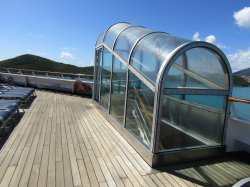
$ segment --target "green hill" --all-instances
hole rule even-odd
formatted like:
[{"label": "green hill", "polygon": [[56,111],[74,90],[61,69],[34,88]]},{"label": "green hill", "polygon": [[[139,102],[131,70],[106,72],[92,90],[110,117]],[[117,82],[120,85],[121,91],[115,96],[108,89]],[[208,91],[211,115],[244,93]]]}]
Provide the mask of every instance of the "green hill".
[{"label": "green hill", "polygon": [[66,64],[50,60],[42,57],[29,54],[25,54],[20,56],[2,61],[0,61],[0,67],[10,68],[23,69],[34,70],[43,71],[62,72],[67,73],[84,74],[93,75],[94,70],[94,66],[84,67],[80,67],[68,64]]}]

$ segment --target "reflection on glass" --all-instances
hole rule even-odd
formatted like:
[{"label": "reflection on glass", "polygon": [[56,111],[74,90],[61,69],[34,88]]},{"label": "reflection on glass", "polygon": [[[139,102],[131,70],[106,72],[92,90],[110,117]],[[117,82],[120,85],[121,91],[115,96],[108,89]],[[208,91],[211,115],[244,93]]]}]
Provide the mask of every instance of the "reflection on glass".
[{"label": "reflection on glass", "polygon": [[198,95],[164,95],[164,99],[163,101],[161,119],[159,148],[161,151],[166,150],[180,149],[187,148],[193,148],[203,146],[210,146],[221,145],[223,132],[225,113],[225,105],[226,99],[224,96]]},{"label": "reflection on glass", "polygon": [[177,58],[170,69],[167,75],[165,84],[165,88],[181,88],[204,89],[217,89],[224,90],[228,89],[229,85],[228,76],[224,63],[221,63],[220,57],[213,52],[207,49],[203,48],[194,48],[187,51]]},{"label": "reflection on glass", "polygon": [[112,56],[110,52],[106,49],[104,47],[103,54],[103,60],[101,74],[101,82],[100,103],[104,108],[108,109],[109,107],[109,101],[110,83],[110,78],[112,67]]},{"label": "reflection on glass", "polygon": [[112,80],[111,99],[110,113],[118,119],[121,123],[123,122],[124,114],[125,95],[126,87],[126,68],[119,60],[115,58],[114,60],[113,69]]},{"label": "reflection on glass", "polygon": [[128,58],[131,50],[135,44],[138,40],[138,39],[151,32],[150,30],[142,27],[129,27],[120,34],[116,42],[116,44],[114,50],[116,52],[125,60],[127,61],[129,60]]},{"label": "reflection on glass", "polygon": [[152,126],[153,112],[154,94],[150,89],[131,72],[129,74],[128,95],[127,105],[126,124],[126,128],[140,141],[145,145],[148,147],[150,147],[151,136]]},{"label": "reflection on glass", "polygon": [[129,23],[118,23],[109,28],[104,38],[104,43],[106,43],[109,47],[113,48],[113,45],[117,37],[122,31],[132,25],[128,24]]},{"label": "reflection on glass", "polygon": [[166,33],[152,33],[143,38],[136,46],[131,57],[131,65],[137,69],[137,70],[143,74],[150,80],[155,84],[156,80],[159,70],[161,66],[164,61],[172,51],[184,43],[188,42],[187,40],[180,38],[175,37],[170,35]]}]

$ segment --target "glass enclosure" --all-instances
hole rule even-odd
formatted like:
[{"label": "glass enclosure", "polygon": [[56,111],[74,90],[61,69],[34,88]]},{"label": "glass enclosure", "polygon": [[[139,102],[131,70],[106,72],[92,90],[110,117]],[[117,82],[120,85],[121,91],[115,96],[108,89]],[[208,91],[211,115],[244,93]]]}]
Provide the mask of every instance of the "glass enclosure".
[{"label": "glass enclosure", "polygon": [[[223,147],[224,130],[227,113],[227,97],[231,95],[232,87],[232,75],[231,68],[227,59],[220,49],[210,43],[199,41],[191,41],[162,32],[154,32],[146,28],[132,25],[128,23],[117,23],[108,28],[97,40],[96,45],[96,55],[100,60],[95,63],[95,77],[95,90],[93,99],[97,100],[104,109],[112,116],[116,119],[122,129],[121,133],[125,133],[127,138],[136,142],[130,144],[139,145],[138,153],[144,153],[140,149],[146,150],[154,155],[163,155],[169,153],[184,154],[186,150],[196,150],[208,148]],[[202,154],[197,152],[193,156],[197,155]],[[152,162],[155,159],[153,155]]]},{"label": "glass enclosure", "polygon": [[129,72],[128,90],[127,103],[126,123],[126,127],[138,140],[142,142],[145,146],[150,147],[151,136],[152,130],[153,112],[154,98],[154,93],[139,79],[131,72]]},{"label": "glass enclosure", "polygon": [[101,82],[100,87],[101,85],[100,94],[100,103],[104,108],[108,109],[109,107],[109,102],[110,84],[111,84],[110,81],[112,65],[112,55],[108,50],[104,49],[103,52],[103,59],[101,69]]},{"label": "glass enclosure", "polygon": [[110,112],[114,117],[122,123],[124,119],[124,110],[125,102],[126,84],[126,77],[127,71],[126,66],[121,63],[118,59],[114,58],[113,65],[112,82],[111,93],[110,100],[111,98]]}]

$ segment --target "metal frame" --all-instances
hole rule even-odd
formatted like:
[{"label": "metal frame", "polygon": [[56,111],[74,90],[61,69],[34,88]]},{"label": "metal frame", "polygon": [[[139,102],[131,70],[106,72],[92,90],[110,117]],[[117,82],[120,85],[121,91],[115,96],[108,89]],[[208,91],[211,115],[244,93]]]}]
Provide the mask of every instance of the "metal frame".
[{"label": "metal frame", "polygon": [[[230,67],[230,65],[227,59],[221,50],[215,46],[207,42],[195,41],[196,42],[192,42],[186,43],[176,48],[163,63],[160,71],[159,72],[157,79],[156,84],[155,103],[158,103],[154,109],[154,113],[155,115],[153,121],[154,134],[152,134],[153,148],[153,153],[157,153],[158,151],[159,138],[160,130],[160,120],[161,116],[162,102],[159,102],[163,100],[164,92],[168,92],[168,91],[172,89],[167,89],[167,91],[163,88],[163,83],[165,82],[164,77],[166,73],[168,73],[169,70],[172,65],[177,58],[186,51],[193,48],[200,47],[212,50],[213,51],[222,59],[228,74],[229,85],[228,86],[229,90],[197,90],[199,95],[199,93],[211,95],[212,93],[220,95],[226,95],[224,96],[231,95],[232,93],[232,71]],[[175,94],[183,94],[190,93],[190,89],[185,92],[185,90],[181,89],[177,90],[176,90]],[[225,127],[225,121],[224,123],[224,129]]]},{"label": "metal frame", "polygon": [[[188,42],[181,45],[172,51],[166,58],[162,64],[158,73],[155,85],[151,80],[150,80],[142,73],[131,65],[132,54],[138,45],[139,42],[149,35],[156,33],[162,33],[169,34],[164,32],[150,32],[138,38],[131,49],[129,53],[128,60],[124,60],[121,56],[114,51],[116,45],[119,37],[124,31],[132,27],[141,27],[131,25],[121,31],[117,36],[114,41],[112,48],[105,44],[105,39],[107,33],[114,24],[107,29],[104,35],[103,39],[103,43],[96,47],[96,50],[103,46],[102,51],[105,47],[112,55],[112,65],[110,79],[110,83],[109,104],[108,113],[110,113],[112,84],[113,75],[114,57],[127,67],[126,82],[125,100],[124,109],[124,119],[122,125],[118,127],[123,134],[127,134],[126,137],[128,137],[130,142],[135,140],[135,147],[142,146],[138,151],[148,158],[145,159],[148,160],[150,154],[144,154],[146,149],[142,143],[131,135],[128,131],[125,133],[127,108],[128,93],[129,77],[129,72],[131,72],[153,91],[155,93],[154,100],[153,118],[151,140],[151,144],[149,152],[151,153],[152,163],[149,165],[157,165],[159,160],[158,159],[163,157],[163,155],[174,155],[179,156],[183,153],[171,153],[167,152],[163,153],[159,153],[158,150],[160,127],[162,104],[161,100],[163,99],[164,94],[180,94],[211,95],[217,95],[226,96],[232,94],[232,72],[229,63],[227,59],[221,50],[215,46],[206,42],[197,41],[193,42]],[[208,82],[215,87],[215,89],[189,89],[187,88],[165,89],[163,84],[165,81],[165,76],[176,59],[182,54],[188,50],[197,47],[201,47],[213,51],[217,55],[218,55],[222,65],[224,64],[223,69],[227,76],[229,81],[228,89],[217,87],[211,82]],[[215,150],[214,153],[217,154],[221,152],[218,148],[218,146],[214,146],[212,147],[207,147],[206,151],[207,150]],[[226,127],[225,124],[226,118],[225,116],[224,123],[224,132],[222,136],[222,145],[224,145],[224,135]],[[199,156],[199,151],[196,149],[185,151],[191,153],[196,152]],[[224,104],[226,108],[225,115],[228,114],[228,101]],[[99,98],[101,93],[101,89],[99,87]],[[200,154],[200,158],[204,156],[203,154]],[[101,71],[99,81],[101,81]],[[208,156],[212,154],[207,153]],[[122,23],[128,23],[126,22],[119,22]],[[99,100],[99,106],[100,104],[100,98]],[[101,87],[101,84],[98,85]]]}]

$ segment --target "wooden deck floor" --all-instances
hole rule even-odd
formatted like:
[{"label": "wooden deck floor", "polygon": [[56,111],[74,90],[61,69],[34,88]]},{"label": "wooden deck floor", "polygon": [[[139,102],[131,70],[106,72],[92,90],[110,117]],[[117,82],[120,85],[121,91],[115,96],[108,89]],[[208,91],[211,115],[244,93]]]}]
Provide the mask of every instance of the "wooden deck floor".
[{"label": "wooden deck floor", "polygon": [[217,161],[194,166],[187,166],[176,169],[166,168],[157,170],[151,169],[131,146],[115,130],[104,117],[91,99],[64,94],[41,91],[37,91],[37,97],[33,102],[30,108],[26,110],[24,115],[2,148],[0,154],[0,187],[15,186],[19,186],[23,187],[28,186],[51,186],[68,187],[75,186],[79,187],[92,186],[179,186],[230,186],[241,179],[250,176],[250,165],[242,161],[231,159]]}]

